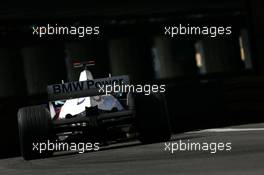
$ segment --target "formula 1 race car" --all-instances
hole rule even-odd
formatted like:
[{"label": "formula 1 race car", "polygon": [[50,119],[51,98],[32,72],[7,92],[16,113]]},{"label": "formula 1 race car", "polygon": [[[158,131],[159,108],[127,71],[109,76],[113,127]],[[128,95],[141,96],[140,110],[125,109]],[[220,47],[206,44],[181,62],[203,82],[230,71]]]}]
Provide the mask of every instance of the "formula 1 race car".
[{"label": "formula 1 race car", "polygon": [[75,67],[84,67],[84,69],[80,74],[79,81],[52,85],[47,86],[48,98],[48,102],[45,104],[20,108],[18,112],[18,120],[19,134],[21,153],[24,159],[27,160],[52,156],[54,150],[47,150],[40,152],[33,149],[34,143],[42,143],[59,141],[64,142],[69,142],[89,141],[93,143],[97,142],[103,145],[108,144],[112,141],[116,141],[122,139],[126,139],[132,136],[136,137],[143,143],[150,143],[166,141],[170,139],[171,135],[165,99],[163,95],[158,93],[148,95],[117,92],[109,94],[100,91],[102,85],[117,83],[129,84],[129,77],[125,75],[97,79],[93,79],[91,72],[86,68],[94,62],[75,63]]}]

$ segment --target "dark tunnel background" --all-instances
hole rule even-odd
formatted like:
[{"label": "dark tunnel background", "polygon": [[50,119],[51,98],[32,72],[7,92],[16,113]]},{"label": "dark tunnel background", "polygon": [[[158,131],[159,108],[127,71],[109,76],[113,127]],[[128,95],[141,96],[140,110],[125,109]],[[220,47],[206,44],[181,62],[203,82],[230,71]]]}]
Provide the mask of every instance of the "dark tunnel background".
[{"label": "dark tunnel background", "polygon": [[[72,62],[92,59],[96,60],[96,67],[92,70],[95,78],[107,77],[109,73],[113,75],[128,74],[134,83],[161,83],[166,84],[166,97],[172,128],[175,133],[197,129],[246,123],[263,122],[264,102],[263,89],[264,85],[263,66],[262,32],[263,26],[263,1],[205,1],[189,1],[183,2],[169,2],[129,4],[108,4],[98,7],[81,8],[40,10],[34,9],[7,11],[2,10],[0,30],[0,121],[1,125],[0,130],[1,143],[0,148],[0,157],[19,156],[17,121],[17,111],[20,107],[42,103],[46,103],[46,86],[50,84],[59,83],[63,80],[68,81],[78,80],[80,70],[72,68]],[[44,25],[49,24],[66,25],[96,25],[102,28],[100,37],[94,36],[83,38],[64,36],[49,36],[41,38],[32,35],[31,25]],[[232,35],[213,38],[206,36],[181,36],[170,38],[164,35],[164,26],[175,25],[184,24],[207,26],[232,26]]]}]

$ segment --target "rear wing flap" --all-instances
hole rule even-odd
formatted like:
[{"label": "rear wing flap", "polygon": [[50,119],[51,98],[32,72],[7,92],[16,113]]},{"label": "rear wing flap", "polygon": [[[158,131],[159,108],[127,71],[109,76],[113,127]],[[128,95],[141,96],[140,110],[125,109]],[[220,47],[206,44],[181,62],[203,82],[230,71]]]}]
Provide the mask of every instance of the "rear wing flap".
[{"label": "rear wing flap", "polygon": [[63,100],[77,98],[91,96],[102,95],[106,93],[101,89],[104,88],[104,90],[106,85],[128,85],[129,83],[129,76],[127,75],[123,75],[121,76],[116,76],[105,78],[91,80],[83,81],[77,81],[60,84],[56,84],[47,86],[48,100],[51,101]]}]

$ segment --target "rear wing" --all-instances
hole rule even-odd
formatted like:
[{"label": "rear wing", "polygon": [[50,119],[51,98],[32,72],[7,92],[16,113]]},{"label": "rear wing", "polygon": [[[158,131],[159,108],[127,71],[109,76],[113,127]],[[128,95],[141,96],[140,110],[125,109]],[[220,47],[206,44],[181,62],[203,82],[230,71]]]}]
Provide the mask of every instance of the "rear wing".
[{"label": "rear wing", "polygon": [[125,75],[121,75],[123,76],[116,76],[105,78],[91,80],[83,81],[68,82],[68,83],[50,85],[47,87],[48,99],[50,101],[63,100],[77,98],[91,96],[102,95],[106,93],[104,92],[103,92],[101,88],[104,87],[104,90],[106,85],[125,85],[129,84],[129,76]]}]

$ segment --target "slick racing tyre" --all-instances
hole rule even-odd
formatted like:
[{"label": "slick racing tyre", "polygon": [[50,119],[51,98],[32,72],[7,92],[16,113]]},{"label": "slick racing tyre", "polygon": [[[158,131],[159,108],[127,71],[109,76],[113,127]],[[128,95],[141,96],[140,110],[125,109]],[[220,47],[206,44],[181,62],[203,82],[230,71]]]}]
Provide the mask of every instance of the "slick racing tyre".
[{"label": "slick racing tyre", "polygon": [[156,93],[157,94],[143,95],[139,94],[135,95],[135,100],[136,114],[135,118],[136,126],[138,130],[139,134],[139,140],[143,143],[145,144],[159,142],[164,142],[170,140],[171,136],[171,129],[168,114],[166,102],[164,95]]},{"label": "slick racing tyre", "polygon": [[52,136],[52,125],[49,110],[42,106],[32,106],[30,107],[26,107],[19,109],[18,114],[18,122],[19,132],[20,146],[22,157],[26,160],[41,158],[48,157],[52,155],[54,151],[48,151],[47,149],[41,152],[35,147],[33,146],[42,143],[47,143],[49,139],[50,143],[51,142],[53,137]]}]

